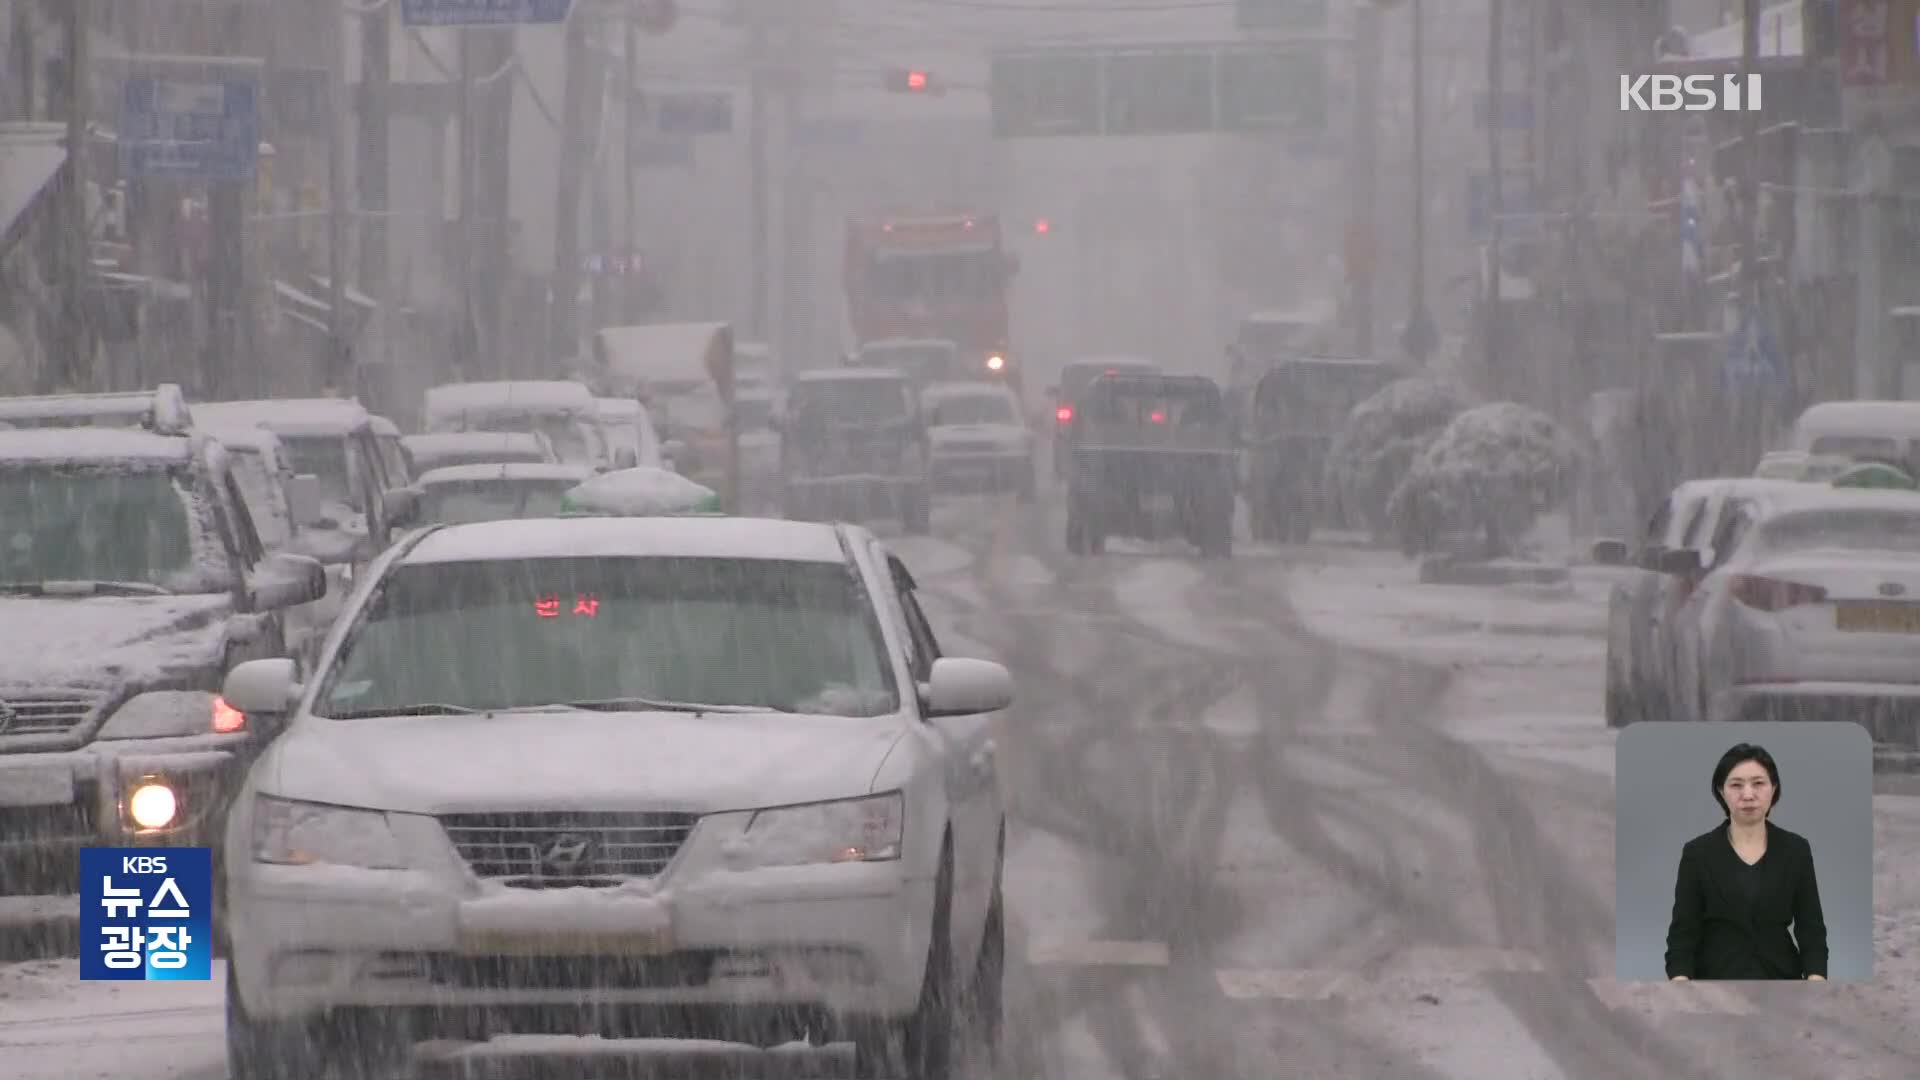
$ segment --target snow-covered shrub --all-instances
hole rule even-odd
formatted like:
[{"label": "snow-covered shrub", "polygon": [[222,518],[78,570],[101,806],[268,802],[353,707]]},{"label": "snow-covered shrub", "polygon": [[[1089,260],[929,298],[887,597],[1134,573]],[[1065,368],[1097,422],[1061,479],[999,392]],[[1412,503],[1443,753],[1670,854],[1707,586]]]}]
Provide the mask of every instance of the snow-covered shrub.
[{"label": "snow-covered shrub", "polygon": [[1565,502],[1571,493],[1581,452],[1572,437],[1551,418],[1537,410],[1511,402],[1499,402],[1472,408],[1456,416],[1416,461],[1389,501],[1388,515],[1403,551],[1410,555],[1440,550],[1455,540],[1479,541],[1480,555],[1491,558],[1507,556],[1538,515]]},{"label": "snow-covered shrub", "polygon": [[1330,448],[1326,465],[1326,486],[1359,524],[1380,535],[1389,530],[1388,501],[1415,461],[1454,418],[1474,403],[1470,392],[1458,384],[1425,376],[1416,376],[1392,382],[1356,406]]}]

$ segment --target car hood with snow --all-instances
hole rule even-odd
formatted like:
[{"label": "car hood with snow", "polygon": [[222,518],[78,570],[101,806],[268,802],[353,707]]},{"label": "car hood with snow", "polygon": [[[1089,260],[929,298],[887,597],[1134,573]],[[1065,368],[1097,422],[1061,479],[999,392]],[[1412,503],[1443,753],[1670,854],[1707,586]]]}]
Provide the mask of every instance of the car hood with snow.
[{"label": "car hood with snow", "polygon": [[417,814],[581,808],[711,812],[836,799],[865,794],[884,759],[904,733],[898,723],[885,719],[773,713],[594,712],[558,708],[468,715],[352,719],[302,718],[267,753],[263,794]]},{"label": "car hood with snow", "polygon": [[123,597],[91,595],[55,598],[0,595],[0,674],[0,686],[113,686],[132,680],[151,683],[175,674],[202,670],[220,664],[233,603],[225,594]]}]

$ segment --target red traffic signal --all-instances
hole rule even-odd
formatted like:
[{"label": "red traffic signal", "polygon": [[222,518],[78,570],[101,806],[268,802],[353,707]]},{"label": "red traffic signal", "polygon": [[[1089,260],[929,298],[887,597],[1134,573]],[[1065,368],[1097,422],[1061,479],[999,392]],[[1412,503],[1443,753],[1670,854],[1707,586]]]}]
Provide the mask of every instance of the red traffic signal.
[{"label": "red traffic signal", "polygon": [[1033,231],[1037,234],[1043,235],[1051,232],[1051,225],[1049,220],[1043,217],[1037,219],[1034,223]]},{"label": "red traffic signal", "polygon": [[911,93],[928,92],[934,90],[933,80],[927,71],[919,69],[892,69],[887,73],[886,84],[888,90],[895,92],[906,92]]}]

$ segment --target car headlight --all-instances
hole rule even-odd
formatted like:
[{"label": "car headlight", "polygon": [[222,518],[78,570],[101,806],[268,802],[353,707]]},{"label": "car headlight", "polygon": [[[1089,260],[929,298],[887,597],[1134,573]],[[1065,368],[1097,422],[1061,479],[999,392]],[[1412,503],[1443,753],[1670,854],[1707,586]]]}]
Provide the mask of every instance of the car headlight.
[{"label": "car headlight", "polygon": [[216,694],[202,691],[169,690],[141,693],[130,699],[114,712],[101,729],[98,738],[104,740],[167,738],[215,733],[224,734],[238,732],[245,727],[245,717]]},{"label": "car headlight", "polygon": [[883,795],[847,800],[765,809],[755,812],[748,823],[739,853],[750,864],[760,866],[790,866],[829,863],[888,861],[900,858],[903,834],[904,800],[900,791]]},{"label": "car headlight", "polygon": [[332,864],[374,869],[399,869],[407,864],[384,812],[261,796],[255,796],[252,835],[253,859],[258,862],[291,865]]}]

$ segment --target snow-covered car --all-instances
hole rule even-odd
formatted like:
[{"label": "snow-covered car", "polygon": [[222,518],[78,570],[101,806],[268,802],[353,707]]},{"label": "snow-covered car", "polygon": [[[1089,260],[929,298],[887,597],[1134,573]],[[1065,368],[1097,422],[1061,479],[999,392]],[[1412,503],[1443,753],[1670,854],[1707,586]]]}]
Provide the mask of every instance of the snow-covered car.
[{"label": "snow-covered car", "polygon": [[235,661],[286,654],[284,612],[321,596],[326,578],[314,559],[265,551],[222,446],[202,433],[161,424],[147,430],[99,428],[0,431],[0,881],[9,895],[72,891],[80,848],[97,845],[207,845],[215,839],[230,795],[262,743],[256,726],[218,696],[225,673]]},{"label": "snow-covered car", "polygon": [[1630,568],[1631,576],[1611,588],[1609,599],[1605,695],[1605,717],[1609,727],[1621,727],[1634,721],[1667,719],[1671,709],[1667,699],[1673,645],[1670,635],[1671,620],[1697,584],[1698,575],[1686,571],[1699,565],[1697,558],[1685,555],[1669,558],[1668,551],[1685,551],[1689,537],[1701,535],[1702,525],[1731,492],[1769,488],[1773,482],[1765,479],[1707,478],[1681,483],[1657,509],[1643,536],[1633,543],[1612,537],[1595,541],[1591,552],[1597,564]]},{"label": "snow-covered car", "polygon": [[999,383],[939,383],[922,392],[922,409],[927,419],[934,487],[975,488],[1017,492],[1023,502],[1033,499],[1035,489],[1034,440],[1021,415],[1020,404],[1011,390]]},{"label": "snow-covered car", "polygon": [[545,436],[537,433],[501,432],[445,432],[411,435],[403,438],[402,446],[410,461],[413,475],[420,476],[439,468],[474,464],[553,463],[559,460]]},{"label": "snow-covered car", "polygon": [[193,404],[194,422],[221,431],[244,425],[262,426],[277,436],[296,473],[318,477],[323,513],[312,528],[303,529],[296,543],[299,551],[327,563],[337,588],[343,593],[354,572],[387,546],[396,530],[404,528],[417,508],[417,492],[408,486],[406,475],[392,475],[386,462],[399,448],[384,452],[376,418],[352,399],[315,398],[311,399],[266,399]]},{"label": "snow-covered car", "polygon": [[565,492],[596,474],[585,466],[550,463],[454,465],[429,471],[416,482],[422,493],[419,521],[424,524],[451,524],[550,516],[560,513]]},{"label": "snow-covered car", "polygon": [[612,449],[613,468],[622,469],[640,466],[657,467],[663,463],[661,440],[644,405],[632,398],[596,397],[594,403],[600,426]]},{"label": "snow-covered car", "polygon": [[792,380],[779,421],[781,513],[795,519],[843,515],[855,517],[882,516],[897,518],[908,533],[923,534],[930,528],[931,504],[930,458],[925,419],[912,383],[904,373],[886,368],[853,367],[802,372]]},{"label": "snow-covered car", "polygon": [[597,416],[593,391],[583,383],[566,380],[510,380],[445,384],[429,388],[425,396],[425,425],[428,432],[477,431],[539,433],[546,436],[561,462],[592,467],[613,467],[613,454]]},{"label": "snow-covered car", "polygon": [[1691,717],[1709,720],[1815,716],[1862,721],[1878,742],[1920,756],[1920,569],[1920,496],[1911,492],[1829,488],[1810,484],[1787,484],[1776,490],[1737,495],[1722,510],[1708,544],[1710,566],[1674,623],[1678,643],[1675,690]]},{"label": "snow-covered car", "polygon": [[946,1077],[968,1002],[995,1035],[1004,933],[1001,879],[1005,833],[991,725],[1013,698],[1007,669],[986,661],[942,656],[907,569],[864,528],[736,517],[561,518],[424,528],[396,543],[364,578],[306,682],[285,659],[239,665],[226,680],[226,700],[280,733],[250,773],[230,822],[228,1032],[232,1078],[320,1075],[325,1065],[377,1065],[399,1024],[413,1040],[540,1031],[719,1038],[749,1043],[854,1041],[864,1076]]}]

